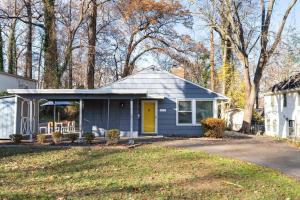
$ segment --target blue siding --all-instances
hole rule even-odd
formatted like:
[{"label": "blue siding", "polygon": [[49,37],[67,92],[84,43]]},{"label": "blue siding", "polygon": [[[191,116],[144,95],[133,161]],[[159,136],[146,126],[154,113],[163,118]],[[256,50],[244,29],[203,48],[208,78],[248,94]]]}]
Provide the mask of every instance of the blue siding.
[{"label": "blue siding", "polygon": [[12,134],[14,134],[14,126],[15,102],[15,97],[10,97],[6,98],[0,98],[0,139],[9,139],[9,135]]},{"label": "blue siding", "polygon": [[[202,126],[176,126],[176,99],[185,98],[203,98],[214,99],[220,97],[219,94],[212,92],[209,90],[191,83],[180,78],[172,75],[165,71],[157,71],[152,69],[148,69],[140,72],[136,74],[114,83],[105,88],[118,89],[147,89],[149,95],[157,95],[165,97],[163,100],[158,100],[158,135],[187,136],[198,136],[202,135]],[[159,112],[160,109],[166,109],[166,112]],[[139,132],[141,132],[141,126],[139,121]]]},{"label": "blue siding", "polygon": [[[84,132],[90,132],[93,126],[97,126],[98,128],[111,129],[116,128],[122,131],[130,131],[130,99],[124,100],[110,100],[109,124],[107,124],[108,114],[107,115],[108,100],[84,100],[83,121],[83,128]],[[138,101],[134,99],[133,111],[134,115],[133,120],[133,128],[135,132],[139,130],[138,122],[139,123]],[[121,105],[122,104],[125,106],[121,107]]]}]

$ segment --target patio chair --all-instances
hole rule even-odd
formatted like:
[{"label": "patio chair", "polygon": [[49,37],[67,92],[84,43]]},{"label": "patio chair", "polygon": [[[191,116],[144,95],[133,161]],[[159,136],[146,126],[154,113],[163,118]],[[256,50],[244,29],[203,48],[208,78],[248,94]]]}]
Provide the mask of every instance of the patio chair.
[{"label": "patio chair", "polygon": [[68,122],[68,131],[71,132],[75,132],[75,121],[70,121],[72,122]]},{"label": "patio chair", "polygon": [[47,124],[48,129],[47,133],[49,134],[53,132],[53,122],[48,122],[48,126]]}]

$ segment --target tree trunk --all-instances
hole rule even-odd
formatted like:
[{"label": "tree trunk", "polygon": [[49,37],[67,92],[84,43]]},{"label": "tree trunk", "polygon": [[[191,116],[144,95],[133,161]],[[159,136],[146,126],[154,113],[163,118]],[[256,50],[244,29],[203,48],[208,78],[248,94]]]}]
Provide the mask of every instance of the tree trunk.
[{"label": "tree trunk", "polygon": [[8,73],[12,74],[16,74],[16,67],[18,66],[15,66],[16,62],[15,60],[16,58],[16,54],[15,49],[16,51],[15,45],[16,47],[15,33],[16,23],[16,19],[14,19],[10,28],[8,43],[7,55],[8,63]]},{"label": "tree trunk", "polygon": [[27,0],[26,2],[25,0],[25,4],[27,12],[28,19],[27,30],[27,34],[26,38],[27,42],[26,41],[27,45],[26,48],[27,48],[26,52],[26,56],[25,73],[25,77],[30,78],[32,78],[32,15],[31,4],[31,0]]},{"label": "tree trunk", "polygon": [[[69,58],[68,75],[68,88],[71,89],[73,88],[73,68],[72,63],[73,65],[72,60],[72,51]],[[72,33],[71,29],[72,19],[72,0],[69,0],[69,42],[72,38]]]},{"label": "tree trunk", "polygon": [[210,69],[211,89],[213,92],[215,89],[215,72],[214,55],[214,35],[213,28],[211,28],[210,35]]},{"label": "tree trunk", "polygon": [[242,127],[240,131],[244,133],[250,133],[251,131],[251,123],[253,114],[253,110],[255,102],[257,90],[257,86],[253,85],[251,85],[250,95],[246,97],[246,104],[244,110],[244,115]]},{"label": "tree trunk", "polygon": [[69,68],[68,73],[69,71],[68,76],[68,88],[71,89],[73,88],[73,68],[72,64],[73,66],[72,59],[72,55],[69,62]]},{"label": "tree trunk", "polygon": [[3,48],[3,44],[4,44],[2,36],[2,28],[0,24],[0,72],[4,72],[4,63]]},{"label": "tree trunk", "polygon": [[45,26],[44,51],[44,87],[47,88],[59,88],[60,86],[59,72],[58,59],[57,44],[55,18],[55,10],[54,3],[55,5],[55,0],[43,0],[44,8],[44,22]]},{"label": "tree trunk", "polygon": [[96,48],[95,50],[96,44],[96,29],[97,9],[97,4],[96,0],[92,0],[91,4],[91,8],[89,14],[88,36],[88,57],[87,70],[86,87],[89,89],[93,89],[94,87],[94,83],[95,63],[95,58]]}]

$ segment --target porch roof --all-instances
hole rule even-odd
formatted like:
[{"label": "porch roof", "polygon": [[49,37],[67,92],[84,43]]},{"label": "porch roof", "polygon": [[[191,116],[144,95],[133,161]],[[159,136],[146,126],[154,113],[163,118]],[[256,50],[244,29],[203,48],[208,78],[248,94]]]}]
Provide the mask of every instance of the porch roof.
[{"label": "porch roof", "polygon": [[158,99],[164,99],[164,96],[158,95],[149,94],[147,89],[119,89],[103,88],[98,89],[9,89],[7,93],[18,95],[26,98],[33,99],[66,99],[64,100],[78,99],[124,99],[122,98],[128,99],[135,98]]},{"label": "porch roof", "polygon": [[123,94],[127,95],[134,94],[148,94],[147,89],[117,89],[103,88],[101,89],[8,89],[7,92],[11,94],[92,94],[90,95],[96,94],[94,95],[101,94]]}]

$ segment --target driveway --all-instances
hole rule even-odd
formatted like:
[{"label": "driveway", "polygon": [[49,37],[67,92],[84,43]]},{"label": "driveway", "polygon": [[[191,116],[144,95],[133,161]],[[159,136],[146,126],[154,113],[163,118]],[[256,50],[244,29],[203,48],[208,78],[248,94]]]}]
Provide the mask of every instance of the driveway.
[{"label": "driveway", "polygon": [[222,139],[197,138],[193,138],[184,140],[178,140],[163,142],[163,145],[174,147],[186,148],[193,150],[199,150],[207,152],[226,156],[238,159],[255,163],[261,165],[277,169],[288,175],[300,180],[300,149],[292,147],[285,143],[280,141],[277,141],[273,138],[265,136],[250,136],[238,133],[232,132],[226,132],[226,136]]}]

